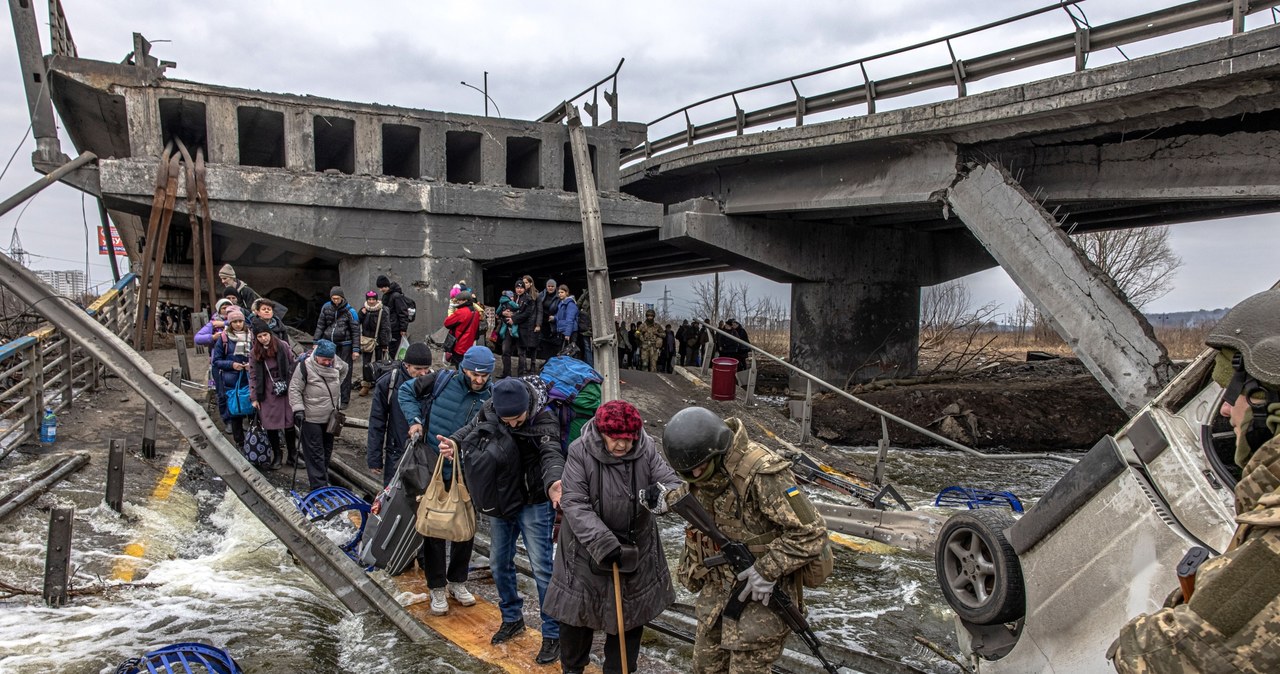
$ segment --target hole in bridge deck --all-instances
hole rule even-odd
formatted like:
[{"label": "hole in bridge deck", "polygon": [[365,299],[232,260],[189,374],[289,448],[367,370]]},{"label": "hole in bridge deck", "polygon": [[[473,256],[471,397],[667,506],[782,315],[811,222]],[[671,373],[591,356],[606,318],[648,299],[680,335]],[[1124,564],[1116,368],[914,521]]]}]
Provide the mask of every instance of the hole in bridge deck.
[{"label": "hole in bridge deck", "polygon": [[[578,192],[578,184],[571,143],[564,143],[564,160],[563,187],[565,191],[574,192]],[[588,144],[588,151],[590,159],[590,163],[593,176],[598,175],[597,162],[597,146]]]},{"label": "hole in bridge deck", "polygon": [[315,170],[319,173],[332,168],[346,174],[353,174],[355,166],[355,126],[353,120],[330,116],[316,115],[313,120],[314,136]]},{"label": "hole in bridge deck", "polygon": [[420,145],[420,129],[415,126],[392,124],[382,124],[382,171],[383,175],[414,179],[421,178]]},{"label": "hole in bridge deck", "polygon": [[175,138],[180,139],[194,158],[198,148],[204,148],[207,157],[207,122],[206,107],[204,103],[182,99],[162,98],[158,101],[163,146]]},{"label": "hole in bridge deck", "polygon": [[285,139],[284,116],[281,112],[246,106],[237,107],[237,120],[239,163],[243,165],[281,168],[285,167]]},{"label": "hole in bridge deck", "polygon": [[542,187],[540,169],[540,153],[541,141],[535,138],[517,137],[508,137],[507,142],[507,153],[506,181],[509,186],[519,188],[537,188]]},{"label": "hole in bridge deck", "polygon": [[463,131],[447,131],[446,136],[446,182],[461,184],[472,183],[479,184],[481,180],[481,134],[477,132]]}]

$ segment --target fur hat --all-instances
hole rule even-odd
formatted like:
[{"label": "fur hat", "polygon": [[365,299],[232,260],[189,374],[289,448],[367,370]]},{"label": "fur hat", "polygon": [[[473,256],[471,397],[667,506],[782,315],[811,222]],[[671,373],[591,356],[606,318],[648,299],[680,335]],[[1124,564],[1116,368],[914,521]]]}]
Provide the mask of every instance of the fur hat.
[{"label": "fur hat", "polygon": [[494,411],[501,417],[516,417],[527,411],[530,403],[530,396],[527,384],[518,378],[507,378],[499,381],[493,386],[492,401]]},{"label": "fur hat", "polygon": [[602,434],[615,438],[638,439],[643,424],[639,411],[631,404],[621,400],[614,400],[601,405],[597,410],[594,417],[596,430]]},{"label": "fur hat", "polygon": [[330,340],[321,339],[315,342],[314,355],[320,357],[332,358],[336,356],[336,345]]},{"label": "fur hat", "polygon": [[425,343],[411,343],[406,352],[403,362],[407,365],[411,365],[423,367],[429,367],[432,363],[432,355],[429,346]]}]

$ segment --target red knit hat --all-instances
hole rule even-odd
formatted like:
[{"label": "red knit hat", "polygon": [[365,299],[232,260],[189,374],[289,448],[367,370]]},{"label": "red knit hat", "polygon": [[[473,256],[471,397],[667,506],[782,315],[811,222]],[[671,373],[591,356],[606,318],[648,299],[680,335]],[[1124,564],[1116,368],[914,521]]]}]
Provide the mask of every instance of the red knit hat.
[{"label": "red knit hat", "polygon": [[621,400],[614,400],[601,405],[597,410],[594,417],[596,429],[602,434],[615,438],[638,439],[643,424],[639,411],[631,404]]}]

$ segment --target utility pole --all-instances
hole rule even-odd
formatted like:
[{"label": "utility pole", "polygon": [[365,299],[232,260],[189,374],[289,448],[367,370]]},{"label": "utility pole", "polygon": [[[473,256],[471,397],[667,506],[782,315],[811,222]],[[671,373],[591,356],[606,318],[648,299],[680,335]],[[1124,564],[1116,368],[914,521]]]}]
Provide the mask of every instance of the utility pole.
[{"label": "utility pole", "polygon": [[613,305],[598,195],[590,159],[586,133],[576,107],[566,103],[565,109],[577,180],[583,230],[588,289],[590,293],[595,367],[603,377],[602,402],[620,399],[617,344],[613,316]]},{"label": "utility pole", "polygon": [[720,285],[720,275],[718,272],[714,274],[714,287],[713,310],[713,315],[711,318],[713,324],[713,327],[718,326],[720,319],[720,300],[721,296]]},{"label": "utility pole", "polygon": [[671,301],[669,288],[665,285],[664,286],[663,296],[660,301],[662,305],[662,317],[664,321],[669,320],[669,306]]}]

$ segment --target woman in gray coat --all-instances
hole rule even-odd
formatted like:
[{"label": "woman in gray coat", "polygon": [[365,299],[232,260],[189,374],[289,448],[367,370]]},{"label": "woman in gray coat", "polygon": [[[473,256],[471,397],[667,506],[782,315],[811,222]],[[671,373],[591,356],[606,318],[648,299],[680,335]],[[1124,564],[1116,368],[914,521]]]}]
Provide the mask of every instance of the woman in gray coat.
[{"label": "woman in gray coat", "polygon": [[564,673],[582,672],[588,661],[594,631],[605,630],[604,673],[622,672],[612,571],[615,562],[621,570],[621,590],[628,669],[634,671],[644,624],[661,613],[675,598],[667,562],[663,553],[654,516],[639,501],[637,491],[661,483],[673,489],[682,483],[645,431],[636,407],[621,400],[603,404],[568,451],[562,481],[563,493],[561,503],[563,517],[551,583],[546,594],[544,612],[560,621],[561,660]]}]

